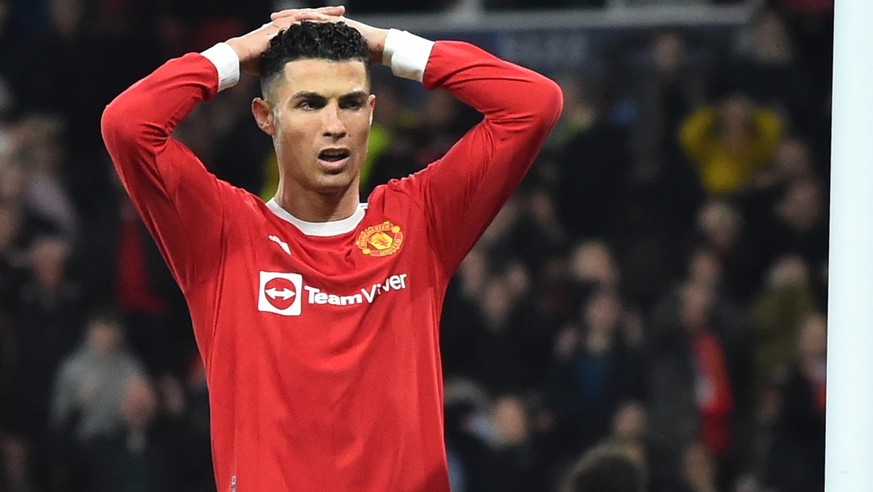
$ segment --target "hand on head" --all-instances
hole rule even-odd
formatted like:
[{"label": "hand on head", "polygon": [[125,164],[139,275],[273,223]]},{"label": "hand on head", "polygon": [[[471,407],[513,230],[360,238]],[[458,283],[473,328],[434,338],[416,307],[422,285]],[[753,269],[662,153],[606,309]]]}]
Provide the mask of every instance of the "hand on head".
[{"label": "hand on head", "polygon": [[313,9],[291,9],[273,13],[271,17],[271,21],[244,35],[229,39],[226,43],[233,48],[240,60],[240,65],[243,71],[254,74],[259,73],[259,64],[260,56],[269,48],[270,40],[280,32],[287,29],[292,25],[304,21],[327,22],[335,22],[341,20],[346,8],[342,6],[324,7]]},{"label": "hand on head", "polygon": [[[381,63],[385,40],[388,30],[373,27],[343,16],[345,12],[344,7],[324,7],[320,9],[316,9],[317,17],[312,18],[300,19],[296,21],[305,20],[320,22],[343,22],[349,26],[359,31],[367,41],[372,57],[372,63],[377,64]],[[309,9],[297,10],[299,9],[288,9],[271,14],[272,21],[275,22],[296,18],[301,12],[306,13]]]}]

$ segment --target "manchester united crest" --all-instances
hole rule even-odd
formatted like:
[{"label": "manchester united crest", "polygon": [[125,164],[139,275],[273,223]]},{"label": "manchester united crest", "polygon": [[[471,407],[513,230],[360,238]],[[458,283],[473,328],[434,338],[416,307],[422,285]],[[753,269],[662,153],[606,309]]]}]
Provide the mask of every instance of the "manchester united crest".
[{"label": "manchester united crest", "polygon": [[393,224],[389,221],[382,222],[384,223],[369,227],[362,231],[357,239],[356,244],[365,255],[380,257],[393,254],[399,250],[403,241],[403,234],[400,227]]}]

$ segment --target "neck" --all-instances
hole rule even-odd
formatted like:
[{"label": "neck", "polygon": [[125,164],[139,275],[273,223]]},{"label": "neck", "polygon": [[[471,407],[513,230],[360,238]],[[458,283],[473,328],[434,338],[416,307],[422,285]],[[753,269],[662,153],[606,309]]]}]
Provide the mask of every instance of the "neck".
[{"label": "neck", "polygon": [[358,207],[360,199],[356,181],[346,189],[339,192],[323,193],[298,187],[292,190],[280,183],[275,199],[276,203],[282,208],[295,217],[306,222],[327,222],[345,219],[354,214]]}]

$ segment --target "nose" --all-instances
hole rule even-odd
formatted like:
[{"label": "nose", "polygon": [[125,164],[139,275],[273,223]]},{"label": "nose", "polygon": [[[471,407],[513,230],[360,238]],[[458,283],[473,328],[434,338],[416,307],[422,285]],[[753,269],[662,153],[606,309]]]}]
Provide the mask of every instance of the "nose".
[{"label": "nose", "polygon": [[346,127],[341,117],[340,112],[340,108],[336,105],[328,105],[323,112],[323,125],[324,131],[323,135],[333,140],[338,140],[347,135]]}]

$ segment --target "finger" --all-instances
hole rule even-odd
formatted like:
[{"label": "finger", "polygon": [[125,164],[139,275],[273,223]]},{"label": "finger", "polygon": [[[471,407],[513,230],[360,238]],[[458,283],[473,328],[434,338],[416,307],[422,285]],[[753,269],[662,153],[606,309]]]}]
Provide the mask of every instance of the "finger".
[{"label": "finger", "polygon": [[297,17],[303,14],[310,13],[318,13],[327,15],[338,16],[343,15],[345,11],[345,6],[329,6],[327,7],[322,7],[315,9],[287,9],[272,13],[270,18],[273,20],[289,17]]},{"label": "finger", "polygon": [[304,20],[312,22],[316,22],[320,23],[327,22],[337,22],[342,18],[338,16],[318,15],[313,15],[300,20]]},{"label": "finger", "polygon": [[338,6],[327,6],[314,9],[318,12],[329,15],[340,15],[344,14],[345,10],[345,6],[340,5]]},{"label": "finger", "polygon": [[320,14],[313,12],[308,12],[306,13],[300,13],[299,15],[279,18],[268,24],[276,30],[283,30],[288,28],[292,25],[305,21],[314,22],[336,22],[341,17]]},{"label": "finger", "polygon": [[285,28],[290,25],[305,21],[328,22],[335,22],[340,20],[341,16],[327,15],[312,11],[310,12],[299,12],[292,16],[279,17],[272,20],[271,24],[284,26],[282,27]]}]

